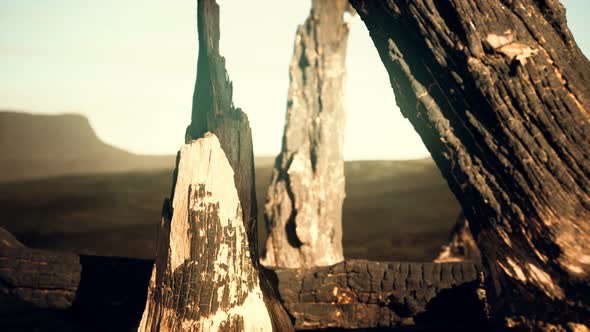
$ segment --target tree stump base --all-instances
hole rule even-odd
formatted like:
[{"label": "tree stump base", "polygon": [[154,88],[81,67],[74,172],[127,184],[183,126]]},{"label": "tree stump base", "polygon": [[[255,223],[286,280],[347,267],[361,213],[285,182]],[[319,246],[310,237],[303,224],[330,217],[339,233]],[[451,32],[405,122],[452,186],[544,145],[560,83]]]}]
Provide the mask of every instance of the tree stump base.
[{"label": "tree stump base", "polygon": [[215,134],[207,133],[205,137],[186,144],[180,150],[178,168],[171,209],[164,208],[156,261],[150,282],[146,307],[138,331],[172,331],[176,330],[193,331],[272,331],[272,325],[259,282],[258,268],[252,262],[247,234],[243,221],[242,210],[234,181],[234,173]]}]

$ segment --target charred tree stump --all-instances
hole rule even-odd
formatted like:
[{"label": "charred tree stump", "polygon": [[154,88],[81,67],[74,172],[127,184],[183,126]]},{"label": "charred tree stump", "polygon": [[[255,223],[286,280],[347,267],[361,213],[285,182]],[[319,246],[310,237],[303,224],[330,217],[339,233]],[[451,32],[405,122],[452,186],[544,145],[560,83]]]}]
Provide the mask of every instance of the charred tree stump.
[{"label": "charred tree stump", "polygon": [[265,212],[269,234],[263,264],[267,266],[296,267],[307,267],[331,265],[343,260],[342,237],[342,206],[345,195],[345,185],[342,149],[345,118],[343,106],[343,90],[345,71],[345,60],[349,28],[342,15],[351,9],[346,0],[313,0],[311,12],[305,23],[298,28],[295,39],[294,52],[289,71],[291,81],[288,96],[287,111],[282,150],[276,161],[268,191]]},{"label": "charred tree stump", "polygon": [[[174,177],[172,200],[174,210],[170,221],[164,215],[156,265],[141,326],[143,330],[157,330],[165,326],[159,321],[166,321],[170,328],[225,329],[292,331],[292,325],[273,288],[260,269],[257,250],[257,233],[254,164],[251,132],[246,114],[234,106],[232,99],[232,85],[225,67],[225,60],[219,53],[220,28],[219,23],[219,7],[214,0],[198,0],[198,20],[199,52],[191,122],[186,131],[184,149],[189,149],[197,139],[212,140],[208,133],[215,136],[221,151],[229,164],[226,173],[208,176],[204,187],[192,186],[196,169],[209,165],[214,168],[220,165],[210,165],[207,155],[199,155],[198,163],[186,164],[183,168],[180,154]],[[227,213],[211,211],[206,215],[198,216],[199,212],[190,206],[176,205],[177,201],[202,204],[211,199],[207,191],[214,193],[207,185],[225,183],[227,187],[223,191],[230,192],[228,179],[221,177],[228,177],[237,193],[238,206],[230,198],[219,196],[217,200],[219,207],[230,206],[240,213],[227,219]],[[203,242],[202,234],[195,233],[197,228],[207,234],[207,226],[199,225],[196,229],[193,224],[214,218],[216,214],[220,218],[219,225],[207,235],[207,242]],[[191,212],[192,216],[183,219],[189,224],[179,226],[174,222],[177,215]],[[208,302],[194,297],[195,293],[217,300]],[[187,230],[192,229],[191,234],[176,233],[175,226]],[[203,264],[216,262],[220,265],[215,270],[212,265],[200,266],[196,262]],[[176,294],[182,297],[172,300],[160,296]],[[168,253],[182,253],[183,262],[178,256],[166,257]],[[172,289],[159,293],[164,285]],[[243,223],[244,236],[240,235],[242,230],[238,223]],[[224,258],[232,258],[233,262],[223,262]],[[260,307],[259,300],[263,300],[264,306]],[[196,158],[189,153],[186,158]],[[222,256],[208,257],[217,253]],[[243,250],[242,245],[247,245],[247,250]],[[210,168],[211,174],[217,172]]]},{"label": "charred tree stump", "polygon": [[481,261],[481,255],[471,232],[468,221],[465,217],[463,213],[461,213],[452,229],[448,244],[442,246],[442,250],[434,261],[436,263],[459,262],[464,262],[464,261],[480,263]]},{"label": "charred tree stump", "polygon": [[178,173],[171,210],[172,214],[164,213],[156,262],[149,288],[146,308],[138,331],[272,331],[272,325],[259,283],[258,271],[251,259],[247,234],[243,220],[242,210],[233,178],[233,171],[214,133],[206,136],[181,147],[178,168]]},{"label": "charred tree stump", "polygon": [[414,125],[463,208],[482,254],[483,262],[489,273],[489,293],[493,315],[503,326],[568,330],[590,326],[590,140],[590,64],[576,44],[566,24],[565,9],[558,1],[524,0],[519,1],[457,0],[442,1],[420,0],[398,0],[378,1],[350,0],[368,29],[387,71],[401,111]]}]

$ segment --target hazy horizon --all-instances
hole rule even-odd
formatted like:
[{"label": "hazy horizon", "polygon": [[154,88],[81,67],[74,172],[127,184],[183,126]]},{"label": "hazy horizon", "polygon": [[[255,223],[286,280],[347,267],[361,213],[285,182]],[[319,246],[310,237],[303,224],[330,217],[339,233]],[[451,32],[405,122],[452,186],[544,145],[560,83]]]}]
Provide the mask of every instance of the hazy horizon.
[{"label": "hazy horizon", "polygon": [[[90,3],[71,0],[53,0],[40,3],[32,0],[21,0],[4,4],[0,24],[0,109],[41,114],[76,113],[86,116],[100,139],[109,144],[140,154],[175,155],[183,141],[185,129],[189,122],[197,59],[196,0],[169,3],[153,0],[106,0]],[[229,75],[234,84],[234,103],[248,114],[253,133],[255,155],[273,157],[280,151],[286,108],[289,63],[291,59],[296,27],[303,23],[309,11],[310,2],[258,0],[247,2],[231,0],[218,0],[221,7],[221,52],[226,58]],[[345,134],[345,160],[379,159],[420,159],[428,156],[428,152],[407,120],[402,117],[396,105],[387,74],[362,21],[357,16],[352,18],[347,58],[347,80],[345,90],[345,106],[347,114],[347,126]],[[562,1],[568,10],[568,23],[581,49],[587,54],[590,42],[586,16],[590,11],[590,2],[585,0]]]}]

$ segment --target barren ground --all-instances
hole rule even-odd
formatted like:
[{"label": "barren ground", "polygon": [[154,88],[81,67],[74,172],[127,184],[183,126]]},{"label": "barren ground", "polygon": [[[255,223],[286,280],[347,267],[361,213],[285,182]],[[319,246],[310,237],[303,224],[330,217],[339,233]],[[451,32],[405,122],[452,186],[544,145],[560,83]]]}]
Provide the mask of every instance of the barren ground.
[{"label": "barren ground", "polygon": [[[155,249],[156,230],[163,199],[169,195],[172,170],[66,176],[0,183],[0,208],[3,212],[0,225],[13,233],[29,246],[70,251],[86,254],[108,255],[151,258]],[[458,205],[431,160],[412,161],[359,161],[346,163],[347,195],[344,206],[344,245],[346,258],[365,258],[375,260],[392,260],[425,261],[431,260],[445,241],[459,211]],[[257,190],[259,210],[261,249],[264,236],[263,205],[272,165],[272,158],[257,158]]]}]

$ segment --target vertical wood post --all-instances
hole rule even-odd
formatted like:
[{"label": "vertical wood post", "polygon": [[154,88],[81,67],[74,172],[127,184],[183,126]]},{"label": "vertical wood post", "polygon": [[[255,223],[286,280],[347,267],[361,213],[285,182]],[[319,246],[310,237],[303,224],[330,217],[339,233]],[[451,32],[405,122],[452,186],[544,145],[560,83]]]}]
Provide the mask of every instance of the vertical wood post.
[{"label": "vertical wood post", "polygon": [[343,104],[343,95],[345,72],[345,61],[349,28],[343,17],[344,13],[351,9],[345,0],[313,0],[310,14],[303,25],[299,26],[295,39],[294,52],[289,71],[291,81],[288,95],[287,112],[281,153],[277,158],[268,192],[265,212],[269,233],[263,263],[268,266],[294,267],[307,267],[331,265],[343,261],[342,236],[342,206],[345,195],[345,187],[343,160],[343,139],[345,119]]},{"label": "vertical wood post", "polygon": [[[280,303],[274,289],[262,270],[258,260],[255,181],[251,131],[246,114],[232,104],[233,87],[225,67],[225,60],[219,53],[220,28],[219,23],[220,8],[214,0],[197,0],[199,52],[191,121],[185,133],[185,144],[179,155],[174,176],[172,199],[173,211],[164,213],[157,260],[151,289],[141,326],[142,330],[158,330],[163,328],[161,317],[175,317],[165,322],[174,329],[188,327],[192,329],[219,330],[293,331],[291,320]],[[211,156],[224,154],[229,167],[218,160],[214,166],[204,151],[209,151]],[[204,179],[196,181],[195,169],[209,168]],[[239,207],[235,206],[230,186],[236,190]],[[216,167],[223,167],[228,172],[216,174]],[[179,295],[170,300],[157,294]],[[220,194],[213,194],[211,185],[221,190]],[[208,205],[207,214],[198,206],[202,204]],[[178,214],[188,216],[179,219],[179,226],[175,223]],[[205,302],[203,296],[211,298],[210,303]],[[215,136],[216,145],[209,142]],[[231,208],[235,215],[228,217]],[[176,226],[180,228],[181,232],[175,232]],[[169,309],[166,304],[176,305]],[[260,306],[260,298],[265,306]],[[224,205],[228,210],[223,213]],[[236,279],[229,274],[235,274]]]}]

